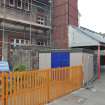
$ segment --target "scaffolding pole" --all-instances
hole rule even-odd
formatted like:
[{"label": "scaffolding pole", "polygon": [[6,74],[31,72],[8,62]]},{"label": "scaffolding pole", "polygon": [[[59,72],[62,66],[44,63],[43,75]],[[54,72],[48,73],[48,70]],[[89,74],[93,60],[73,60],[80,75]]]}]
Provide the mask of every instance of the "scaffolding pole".
[{"label": "scaffolding pole", "polygon": [[52,44],[52,14],[53,2],[52,0],[49,0],[50,6],[50,27],[51,25],[50,34],[50,48]]},{"label": "scaffolding pole", "polygon": [[2,33],[3,31],[2,36],[2,60],[4,60],[4,55],[3,57],[5,43],[4,44],[5,40],[5,37],[4,39],[5,35],[5,14],[6,16],[5,12],[6,4],[6,0],[3,1],[4,5],[4,10],[3,8],[4,12],[4,13],[3,17],[4,15],[3,20],[3,24],[2,22],[3,28],[3,29]]},{"label": "scaffolding pole", "polygon": [[32,20],[31,22],[32,15],[31,17],[32,13],[31,14],[32,10],[32,0],[31,1],[30,6],[31,4],[30,9],[30,46],[32,43],[32,35],[31,30],[32,32],[31,26],[32,28],[31,24]]}]

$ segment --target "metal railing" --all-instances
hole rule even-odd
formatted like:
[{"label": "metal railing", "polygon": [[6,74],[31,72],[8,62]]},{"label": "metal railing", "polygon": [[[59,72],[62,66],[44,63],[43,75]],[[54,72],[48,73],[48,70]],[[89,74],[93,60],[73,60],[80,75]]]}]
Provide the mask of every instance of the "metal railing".
[{"label": "metal railing", "polygon": [[83,75],[82,66],[75,66],[77,67],[72,67],[62,68],[52,69],[36,71],[17,72],[5,73],[1,73],[0,76],[0,105],[43,105],[61,96],[67,95],[66,94],[78,89],[82,87],[83,81]]}]

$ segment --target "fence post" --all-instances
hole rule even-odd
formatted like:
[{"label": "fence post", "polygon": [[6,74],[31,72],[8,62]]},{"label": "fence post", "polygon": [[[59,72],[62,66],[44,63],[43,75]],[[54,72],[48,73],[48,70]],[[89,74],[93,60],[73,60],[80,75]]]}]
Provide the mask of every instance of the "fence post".
[{"label": "fence post", "polygon": [[48,78],[47,82],[48,80],[47,85],[48,85],[47,88],[47,99],[49,104],[50,100],[50,75],[51,71],[49,70],[47,70],[47,80]]},{"label": "fence post", "polygon": [[2,93],[1,98],[2,96],[1,100],[2,98],[2,105],[4,105],[4,97],[5,99],[4,90],[4,84],[5,86],[4,81],[4,73],[2,73],[1,83]]},{"label": "fence post", "polygon": [[10,92],[10,105],[12,105],[12,94],[13,86],[12,88],[13,83],[12,85],[13,80],[12,75],[12,71],[10,74],[10,84],[9,88],[10,86],[9,92],[10,90],[9,94]]},{"label": "fence post", "polygon": [[15,72],[14,73],[14,95],[13,93],[14,97],[14,105],[16,105],[16,89],[17,91],[16,87],[17,89],[16,85],[17,83],[16,82],[16,78],[17,76]]},{"label": "fence post", "polygon": [[81,87],[83,87],[83,77],[84,79],[83,74],[84,74],[83,71],[83,65],[79,68],[81,68]]},{"label": "fence post", "polygon": [[8,73],[6,73],[6,86],[5,84],[6,88],[6,105],[8,105],[8,76],[9,78]]}]

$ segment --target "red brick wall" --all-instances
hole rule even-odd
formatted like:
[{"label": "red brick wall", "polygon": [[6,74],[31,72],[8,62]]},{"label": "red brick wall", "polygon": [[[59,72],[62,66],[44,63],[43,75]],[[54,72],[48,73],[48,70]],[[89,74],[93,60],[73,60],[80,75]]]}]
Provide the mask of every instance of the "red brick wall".
[{"label": "red brick wall", "polygon": [[[15,34],[11,32],[12,33],[8,33],[8,42],[9,42],[11,42],[11,39],[17,38],[20,39],[24,38],[24,37],[23,33],[18,33],[16,34],[15,32]],[[0,61],[2,57],[2,32],[0,32]],[[10,50],[10,44],[8,43],[8,54],[9,54]],[[9,56],[9,55],[8,55],[8,56]]]},{"label": "red brick wall", "polygon": [[25,35],[24,37],[24,33],[20,32],[22,33],[17,33],[9,32],[8,35],[8,42],[11,43],[13,39],[27,39],[28,40],[29,39],[29,35]]},{"label": "red brick wall", "polygon": [[78,26],[78,0],[70,0],[69,3],[69,16],[70,24],[73,25]]},{"label": "red brick wall", "polygon": [[[28,39],[30,37],[25,36],[24,38],[24,33],[17,33],[9,32],[8,35],[8,42],[11,43],[12,43],[14,39]],[[8,50],[8,56],[9,58],[11,54],[12,54],[10,50],[11,46],[9,43]]]},{"label": "red brick wall", "polygon": [[[53,6],[53,34],[52,39],[53,37],[53,42],[56,48],[68,48],[68,24],[74,25],[78,26],[78,15],[77,4],[77,0],[68,0],[70,1],[66,0],[52,0],[54,1]],[[68,4],[69,2],[69,6]]]}]

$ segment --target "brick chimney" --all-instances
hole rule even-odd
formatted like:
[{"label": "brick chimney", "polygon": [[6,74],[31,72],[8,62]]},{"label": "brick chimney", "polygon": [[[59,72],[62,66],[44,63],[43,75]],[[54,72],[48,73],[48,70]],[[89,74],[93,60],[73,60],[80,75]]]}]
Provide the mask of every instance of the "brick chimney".
[{"label": "brick chimney", "polygon": [[52,37],[55,49],[56,48],[60,48],[65,49],[63,48],[68,48],[68,27],[69,25],[73,25],[78,26],[78,0],[53,0],[53,13],[52,11],[53,15],[52,22],[53,28],[53,32]]}]

